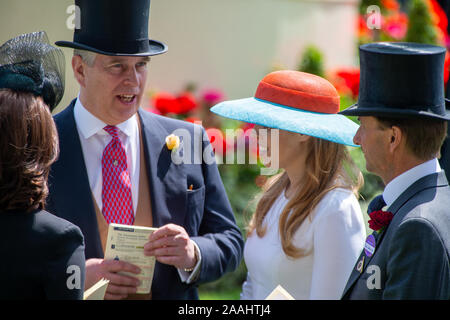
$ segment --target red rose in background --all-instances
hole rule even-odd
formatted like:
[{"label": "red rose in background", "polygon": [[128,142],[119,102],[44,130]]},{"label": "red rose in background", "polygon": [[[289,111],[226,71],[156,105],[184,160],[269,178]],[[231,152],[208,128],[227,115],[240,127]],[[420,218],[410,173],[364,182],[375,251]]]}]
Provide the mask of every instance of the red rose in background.
[{"label": "red rose in background", "polygon": [[153,104],[156,110],[165,115],[170,113],[179,115],[188,113],[193,110],[197,107],[197,103],[195,98],[192,94],[188,92],[184,92],[177,96],[171,94],[166,92],[157,92],[153,97]]},{"label": "red rose in background", "polygon": [[336,73],[337,77],[338,77],[344,80],[345,85],[349,88],[354,98],[358,97],[359,91],[360,72],[359,68],[345,68],[347,69],[342,69],[337,71]]},{"label": "red rose in background", "polygon": [[180,109],[179,103],[176,97],[173,95],[169,93],[165,92],[157,92],[153,97],[153,104],[156,109],[157,110],[162,114],[164,115],[168,113],[173,113],[178,114],[178,113]]},{"label": "red rose in background", "polygon": [[210,89],[203,92],[202,97],[203,101],[209,105],[212,106],[221,101],[224,99],[224,94],[220,91],[216,89]]},{"label": "red rose in background", "polygon": [[357,22],[357,26],[358,36],[359,38],[363,38],[366,37],[366,38],[370,37],[371,32],[369,28],[368,30],[366,18],[367,17],[359,15]]},{"label": "red rose in background", "polygon": [[398,11],[400,8],[400,7],[396,0],[382,0],[382,5],[388,10],[394,11]]},{"label": "red rose in background", "polygon": [[405,13],[399,12],[390,15],[384,18],[383,24],[382,28],[388,35],[396,40],[402,40],[406,35],[408,27],[408,17]]},{"label": "red rose in background", "polygon": [[185,92],[183,93],[177,97],[178,107],[178,111],[173,113],[180,114],[185,114],[193,110],[197,107],[197,103],[194,96],[190,93],[189,92]]},{"label": "red rose in background", "polygon": [[369,225],[369,226],[372,230],[377,231],[388,225],[391,221],[394,215],[390,212],[383,211],[381,210],[377,210],[379,211],[374,211],[369,214],[370,218],[372,218],[368,221]]}]

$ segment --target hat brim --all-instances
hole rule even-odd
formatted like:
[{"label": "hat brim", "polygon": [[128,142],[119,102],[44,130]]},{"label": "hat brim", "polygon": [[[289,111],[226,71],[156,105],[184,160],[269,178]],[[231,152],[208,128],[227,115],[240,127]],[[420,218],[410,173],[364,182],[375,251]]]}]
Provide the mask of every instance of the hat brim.
[{"label": "hat brim", "polygon": [[214,113],[227,118],[238,120],[263,126],[273,128],[294,132],[311,136],[350,146],[359,147],[353,143],[353,138],[360,126],[344,116],[337,114],[316,113],[293,108],[252,97],[241,99],[222,102],[209,109]]},{"label": "hat brim", "polygon": [[56,46],[65,47],[76,49],[85,50],[93,52],[104,55],[113,56],[152,56],[162,54],[168,51],[168,46],[161,42],[154,40],[149,40],[149,50],[144,52],[134,53],[121,53],[104,51],[81,43],[66,41],[59,41],[55,42]]},{"label": "hat brim", "polygon": [[[442,115],[427,111],[423,110],[405,109],[397,109],[385,107],[359,107],[357,102],[355,104],[344,110],[338,113],[347,116],[373,116],[386,117],[409,118],[423,118],[439,120],[450,120],[450,111],[446,110],[446,113]],[[445,99],[446,108],[450,108],[450,100]]]}]

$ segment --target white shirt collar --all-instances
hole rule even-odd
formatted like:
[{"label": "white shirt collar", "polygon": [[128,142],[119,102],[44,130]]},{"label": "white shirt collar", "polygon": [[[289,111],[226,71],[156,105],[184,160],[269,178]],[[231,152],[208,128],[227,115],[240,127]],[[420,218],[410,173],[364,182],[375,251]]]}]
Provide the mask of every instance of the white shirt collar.
[{"label": "white shirt collar", "polygon": [[[108,134],[102,129],[108,125],[96,117],[85,108],[82,103],[78,95],[74,108],[74,115],[77,126],[80,132],[85,139],[89,138],[95,134]],[[135,113],[131,118],[117,125],[121,132],[122,132],[128,137],[132,136],[136,131],[137,125],[137,116]]]},{"label": "white shirt collar", "polygon": [[437,159],[435,158],[410,169],[396,177],[386,185],[383,194],[383,198],[387,206],[391,206],[394,201],[410,186],[415,182],[421,178],[428,175],[442,171]]}]

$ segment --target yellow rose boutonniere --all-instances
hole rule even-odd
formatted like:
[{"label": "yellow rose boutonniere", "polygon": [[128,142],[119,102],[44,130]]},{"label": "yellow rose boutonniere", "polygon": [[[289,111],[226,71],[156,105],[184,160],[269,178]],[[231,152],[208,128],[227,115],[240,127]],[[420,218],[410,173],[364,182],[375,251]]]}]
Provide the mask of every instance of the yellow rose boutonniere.
[{"label": "yellow rose boutonniere", "polygon": [[173,134],[167,136],[165,140],[167,148],[170,150],[176,150],[180,145],[180,138],[177,136]]}]

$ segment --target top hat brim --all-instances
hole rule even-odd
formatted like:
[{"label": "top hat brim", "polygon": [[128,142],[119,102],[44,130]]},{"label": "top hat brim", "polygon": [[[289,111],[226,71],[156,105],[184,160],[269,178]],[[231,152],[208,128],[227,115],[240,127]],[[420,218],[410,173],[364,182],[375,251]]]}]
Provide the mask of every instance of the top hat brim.
[{"label": "top hat brim", "polygon": [[357,124],[344,116],[337,114],[330,114],[307,111],[289,107],[253,97],[241,99],[221,102],[210,109],[211,112],[230,119],[238,120],[271,128],[279,129],[307,135],[350,146],[359,147],[353,143],[353,138],[359,127]]},{"label": "top hat brim", "polygon": [[[362,107],[355,103],[355,104],[346,109],[339,112],[339,114],[347,116],[369,116],[393,118],[419,118],[441,120],[450,120],[450,110],[445,110],[445,114],[439,114],[432,112],[424,110],[410,109],[403,109],[379,106],[377,107]],[[445,98],[445,106],[450,109],[450,100]]]},{"label": "top hat brim", "polygon": [[104,55],[113,56],[152,56],[162,54],[168,51],[168,47],[164,43],[154,40],[149,40],[149,45],[148,50],[143,52],[131,53],[125,53],[104,51],[81,43],[76,42],[64,41],[60,41],[54,42],[57,46],[70,48],[84,50],[93,52]]}]

